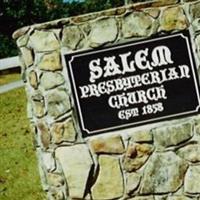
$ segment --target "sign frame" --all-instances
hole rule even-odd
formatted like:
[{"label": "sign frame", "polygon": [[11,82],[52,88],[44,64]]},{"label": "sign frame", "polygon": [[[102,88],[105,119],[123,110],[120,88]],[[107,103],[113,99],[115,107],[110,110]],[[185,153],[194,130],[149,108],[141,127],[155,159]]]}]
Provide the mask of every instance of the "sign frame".
[{"label": "sign frame", "polygon": [[[116,130],[120,130],[120,129],[133,127],[150,123],[160,122],[160,121],[187,116],[199,113],[200,103],[200,102],[199,80],[196,66],[195,59],[189,32],[188,30],[185,30],[180,32],[168,35],[161,36],[152,38],[148,38],[143,40],[134,41],[123,43],[114,44],[113,46],[108,46],[101,48],[92,49],[80,51],[78,51],[70,53],[63,52],[62,54],[63,64],[66,69],[67,67],[68,75],[70,80],[71,88],[75,104],[75,107],[77,114],[79,122],[80,128],[82,132],[83,137],[92,136],[98,134],[112,131]],[[83,112],[79,101],[78,93],[76,88],[76,84],[73,72],[72,62],[77,58],[79,58],[83,56],[87,56],[99,52],[97,53],[105,52],[110,50],[114,50],[119,49],[122,47],[128,47],[137,45],[141,44],[145,44],[156,41],[173,38],[179,36],[186,40],[187,47],[187,51],[189,55],[191,66],[190,70],[191,69],[194,80],[194,85],[196,93],[198,104],[194,110],[187,111],[185,112],[175,113],[170,115],[166,115],[159,117],[152,118],[140,121],[128,123],[116,126],[99,129],[91,131],[87,129],[85,125],[82,112]]]}]

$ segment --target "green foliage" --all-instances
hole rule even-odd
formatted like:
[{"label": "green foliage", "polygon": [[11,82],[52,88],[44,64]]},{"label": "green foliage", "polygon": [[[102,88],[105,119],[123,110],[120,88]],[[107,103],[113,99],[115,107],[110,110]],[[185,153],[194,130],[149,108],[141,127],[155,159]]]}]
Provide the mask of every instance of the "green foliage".
[{"label": "green foliage", "polygon": [[121,6],[125,3],[124,2],[123,0],[97,0],[99,1],[95,0],[86,0],[84,6],[85,6],[85,10],[86,12],[90,11],[90,12],[94,11],[98,11],[102,10],[116,7]]},{"label": "green foliage", "polygon": [[67,12],[68,16],[73,16],[81,14],[85,14],[86,13],[100,11],[106,9],[117,7],[124,5],[124,0],[86,0],[83,2],[75,2],[69,3],[65,5]]},{"label": "green foliage", "polygon": [[50,0],[46,1],[42,0],[3,0],[0,4],[0,58],[9,57],[15,55],[17,55],[17,48],[15,44],[12,39],[12,33],[17,29],[24,26],[43,22],[48,21],[62,17],[64,14],[64,9],[62,0]]},{"label": "green foliage", "polygon": [[121,6],[124,4],[124,0],[86,0],[82,2],[72,1],[73,2],[63,3],[63,0],[1,0],[0,3],[0,58],[9,57],[17,54],[16,46],[12,40],[12,33],[17,29],[24,26],[43,22],[70,16],[73,16],[90,12],[93,12],[115,7]]},{"label": "green foliage", "polygon": [[15,42],[8,36],[0,33],[0,58],[4,58],[9,57],[13,55],[17,55],[17,51],[18,53]]}]

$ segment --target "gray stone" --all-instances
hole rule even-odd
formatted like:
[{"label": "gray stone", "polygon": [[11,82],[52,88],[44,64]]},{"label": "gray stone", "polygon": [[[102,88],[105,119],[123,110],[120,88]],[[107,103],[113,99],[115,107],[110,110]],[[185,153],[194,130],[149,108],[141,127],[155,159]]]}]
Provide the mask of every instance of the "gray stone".
[{"label": "gray stone", "polygon": [[54,52],[46,54],[43,55],[39,63],[38,62],[38,67],[42,70],[52,71],[61,70],[62,68],[61,62],[60,60],[60,56],[59,52],[55,51]]},{"label": "gray stone", "polygon": [[55,162],[55,160],[52,154],[53,153],[47,152],[41,152],[40,157],[41,155],[42,162],[48,172],[50,172],[54,171],[56,167]]},{"label": "gray stone", "polygon": [[94,13],[90,13],[89,15],[85,14],[87,15],[80,15],[72,17],[72,19],[73,23],[80,24],[85,24],[82,22],[87,22],[96,18],[97,18],[97,15]]},{"label": "gray stone", "polygon": [[143,178],[142,177],[140,193],[143,194],[149,194],[151,193],[155,194],[159,194],[175,192],[183,183],[183,178],[188,166],[186,162],[179,158],[175,153],[171,152],[168,152],[164,153],[156,153],[152,155],[146,166]]},{"label": "gray stone", "polygon": [[180,7],[169,7],[164,10],[161,16],[160,21],[161,25],[160,30],[170,31],[175,30],[182,30],[187,28],[189,24],[188,23],[187,19],[182,8]]},{"label": "gray stone", "polygon": [[173,196],[169,196],[167,200],[194,200],[194,198],[187,197],[182,195],[176,195],[178,196],[175,195]]},{"label": "gray stone", "polygon": [[178,150],[177,153],[180,157],[191,162],[200,162],[200,144],[190,144]]},{"label": "gray stone", "polygon": [[20,48],[21,53],[26,67],[28,67],[32,65],[33,63],[33,58],[32,51],[29,49],[25,47],[21,47],[23,48]]},{"label": "gray stone", "polygon": [[60,162],[67,182],[69,190],[69,196],[72,198],[83,199],[85,192],[86,187],[90,172],[93,162],[88,149],[86,145],[82,144],[77,145],[68,147],[60,147],[56,149],[56,157],[59,161]]},{"label": "gray stone", "polygon": [[41,81],[41,86],[46,90],[51,89],[63,84],[64,82],[64,78],[62,74],[61,73],[51,72],[45,72],[42,74]]},{"label": "gray stone", "polygon": [[168,196],[166,195],[155,195],[154,198],[154,200],[167,200]]},{"label": "gray stone", "polygon": [[60,45],[54,33],[53,32],[45,31],[40,31],[36,30],[30,37],[30,42],[32,47],[35,51],[40,52],[51,51],[56,50],[60,48]]},{"label": "gray stone", "polygon": [[38,93],[33,96],[32,97],[32,102],[33,112],[36,117],[40,118],[44,116],[46,112],[45,111],[45,104],[44,97],[39,93]]},{"label": "gray stone", "polygon": [[159,14],[160,14],[160,10],[157,8],[150,8],[144,11],[146,12],[146,13],[150,15],[150,16],[154,18],[158,18]]},{"label": "gray stone", "polygon": [[42,99],[41,101],[34,101],[33,106],[33,111],[35,116],[39,118],[43,117],[44,116],[46,112],[45,111],[44,103]]},{"label": "gray stone", "polygon": [[31,120],[31,118],[32,120],[34,116],[33,111],[33,107],[32,109],[33,103],[32,104],[31,99],[29,95],[27,95],[27,118]]},{"label": "gray stone", "polygon": [[95,153],[111,153],[120,154],[124,152],[124,147],[121,136],[117,135],[115,136],[103,137],[99,137],[92,139],[91,138],[90,145],[92,149]]},{"label": "gray stone", "polygon": [[97,47],[104,44],[111,42],[112,42],[117,38],[118,30],[117,23],[115,19],[113,18],[106,18],[95,21],[91,25],[91,31],[88,37],[89,37],[89,42],[91,47]]},{"label": "gray stone", "polygon": [[196,165],[198,166],[190,166],[185,176],[184,189],[184,190],[186,193],[195,194],[197,193],[200,194],[200,165]]},{"label": "gray stone", "polygon": [[70,103],[69,96],[65,90],[63,89],[56,89],[58,90],[53,90],[48,93],[47,95],[47,99],[48,115],[54,118],[56,118],[64,114],[71,109],[71,105]]},{"label": "gray stone", "polygon": [[90,49],[90,45],[88,40],[85,38],[84,39],[80,41],[79,46],[78,44],[77,49]]},{"label": "gray stone", "polygon": [[85,22],[87,23],[81,24],[80,28],[86,35],[90,35],[89,34],[91,30],[91,26],[89,22]]},{"label": "gray stone", "polygon": [[135,12],[125,16],[122,20],[122,33],[124,38],[137,37],[141,37],[150,35],[153,31],[154,27],[155,29],[155,24],[152,18],[147,14],[142,12],[137,12],[137,11]]},{"label": "gray stone", "polygon": [[84,198],[84,200],[92,200],[91,194],[89,192]]},{"label": "gray stone", "polygon": [[[116,15],[122,15],[126,13],[126,8],[124,7],[117,7],[116,10]],[[112,13],[111,15],[113,15]]]},{"label": "gray stone", "polygon": [[152,6],[164,6],[165,4],[165,6],[169,5],[173,5],[178,3],[180,1],[178,0],[167,0],[169,1],[163,0],[158,0],[154,1],[156,3],[152,3]]},{"label": "gray stone", "polygon": [[195,133],[198,135],[200,135],[200,119],[198,119],[195,124]]},{"label": "gray stone", "polygon": [[16,39],[27,33],[30,28],[31,27],[25,26],[27,27],[23,27],[15,31],[12,36],[14,40],[15,39]]},{"label": "gray stone", "polygon": [[200,2],[195,3],[191,4],[190,9],[190,13],[193,19],[193,20],[199,18],[200,18],[200,11],[199,13],[200,9]]},{"label": "gray stone", "polygon": [[184,123],[186,124],[175,125],[166,127],[162,127],[154,129],[153,132],[154,140],[156,145],[166,147],[174,146],[179,144],[183,142],[185,142],[190,139],[193,135],[192,129],[192,125],[189,123]]},{"label": "gray stone", "polygon": [[123,180],[122,173],[120,168],[119,159],[112,156],[105,155],[101,155],[100,157],[99,155],[99,161],[100,169],[99,174],[95,183],[93,187],[92,188],[92,195],[93,199],[98,200],[104,200],[120,198],[123,194]]},{"label": "gray stone", "polygon": [[151,195],[147,195],[149,196],[139,196],[128,199],[130,200],[154,200],[154,197]]},{"label": "gray stone", "polygon": [[47,153],[46,152],[42,152],[41,149],[37,148],[36,151],[37,149],[38,162],[38,166],[41,182],[41,183],[43,190],[47,191],[49,188],[49,184],[48,186],[47,179],[46,175],[47,173],[47,169],[45,168],[45,164],[43,160],[43,154]]},{"label": "gray stone", "polygon": [[141,175],[137,173],[133,173],[135,172],[131,173],[127,173],[126,182],[126,193],[129,194],[130,194],[138,188],[141,178]]},{"label": "gray stone", "polygon": [[25,71],[26,73],[26,66],[24,60],[21,53],[20,55],[19,53],[18,58],[21,69],[21,71],[22,81],[23,79],[25,83],[26,79],[26,76],[25,78],[26,74]]},{"label": "gray stone", "polygon": [[46,121],[40,120],[37,125],[37,127],[40,133],[41,142],[43,146],[43,148],[47,149],[48,147],[49,149],[50,139],[50,135],[48,127],[46,123],[44,122]]},{"label": "gray stone", "polygon": [[199,18],[197,19],[196,19],[192,22],[193,30],[196,32],[200,30],[200,18]]},{"label": "gray stone", "polygon": [[179,196],[184,194],[184,189],[183,184],[174,194],[175,196]]},{"label": "gray stone", "polygon": [[130,144],[127,149],[127,151],[124,158],[123,164],[124,168],[127,172],[131,172],[136,170],[142,167],[145,163],[149,157],[152,153],[154,149],[153,145],[149,144],[139,144],[135,143],[137,144]]},{"label": "gray stone", "polygon": [[199,53],[200,53],[200,36],[199,34],[196,38],[195,42],[196,40],[196,42]]},{"label": "gray stone", "polygon": [[73,121],[71,118],[67,120],[66,121],[61,123],[57,123],[53,124],[51,131],[52,135],[52,136],[54,143],[58,143],[57,144],[65,141],[70,142],[71,142],[75,141],[76,135],[76,130],[75,130]]},{"label": "gray stone", "polygon": [[39,88],[38,87],[38,80],[36,72],[33,70],[29,73],[28,78],[29,76],[29,82],[31,86],[35,89]]},{"label": "gray stone", "polygon": [[48,173],[47,176],[48,184],[51,186],[58,187],[62,187],[60,186],[64,185],[65,181],[64,183],[64,177],[63,179],[62,175],[53,173]]},{"label": "gray stone", "polygon": [[63,29],[59,28],[58,29],[54,28],[56,29],[51,29],[51,30],[55,35],[58,39],[58,40],[62,39],[60,38],[61,36],[61,30]]},{"label": "gray stone", "polygon": [[22,35],[22,36],[18,38],[16,42],[17,42],[17,46],[19,47],[23,47],[27,45],[29,38],[30,37],[26,34],[24,35]]},{"label": "gray stone", "polygon": [[51,200],[65,200],[64,194],[61,190],[51,189],[48,193],[48,199]]},{"label": "gray stone", "polygon": [[131,138],[131,142],[151,142],[153,141],[153,137],[151,131],[147,130],[143,130],[141,131],[137,131],[133,133]]},{"label": "gray stone", "polygon": [[62,46],[67,47],[73,50],[75,50],[79,43],[83,38],[84,36],[81,30],[78,26],[67,26],[69,27],[65,27],[63,30]]}]

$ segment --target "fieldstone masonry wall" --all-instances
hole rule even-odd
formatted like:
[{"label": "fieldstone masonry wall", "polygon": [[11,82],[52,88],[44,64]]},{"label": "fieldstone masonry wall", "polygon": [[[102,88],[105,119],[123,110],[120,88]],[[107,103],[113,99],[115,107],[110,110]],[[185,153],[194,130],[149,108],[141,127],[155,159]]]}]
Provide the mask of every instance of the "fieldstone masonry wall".
[{"label": "fieldstone masonry wall", "polygon": [[83,49],[94,48],[106,45],[149,37],[154,34],[163,35],[170,32],[176,32],[180,30],[189,29],[193,40],[193,46],[199,70],[198,55],[200,58],[200,1],[179,0],[157,1],[133,4],[128,6],[86,15],[68,18],[22,28],[13,34],[21,53],[22,76],[26,87],[28,102],[28,115],[30,119],[34,135],[43,186],[50,200],[78,199],[95,200],[127,199],[134,200],[200,200],[200,116],[195,116],[178,119],[136,128],[126,129],[116,132],[83,139],[79,130],[68,78],[61,62],[61,48],[65,48],[66,51],[71,52]]}]

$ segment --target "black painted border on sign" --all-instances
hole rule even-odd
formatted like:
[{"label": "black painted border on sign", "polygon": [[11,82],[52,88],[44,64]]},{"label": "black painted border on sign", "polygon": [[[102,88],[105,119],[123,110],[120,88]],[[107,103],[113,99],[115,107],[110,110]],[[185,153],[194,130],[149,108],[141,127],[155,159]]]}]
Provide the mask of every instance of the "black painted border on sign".
[{"label": "black painted border on sign", "polygon": [[[77,113],[80,126],[83,136],[84,137],[90,136],[98,134],[116,130],[119,130],[123,128],[128,128],[146,124],[163,121],[163,120],[167,120],[181,117],[193,115],[199,113],[200,103],[199,81],[197,73],[196,65],[193,53],[191,40],[190,39],[190,35],[188,30],[185,30],[180,32],[168,35],[151,38],[131,42],[116,44],[112,46],[108,46],[106,47],[87,50],[81,51],[77,51],[72,53],[68,53],[64,52],[62,56],[64,65],[67,69],[71,84],[72,91],[74,98],[75,104],[75,108]],[[143,44],[156,41],[162,40],[164,39],[176,37],[176,36],[180,36],[184,38],[186,41],[188,49],[187,50],[189,54],[191,65],[191,69],[193,74],[194,80],[194,85],[196,93],[198,103],[195,110],[191,110],[186,112],[171,114],[173,115],[168,115],[160,117],[148,119],[149,120],[144,120],[117,126],[91,131],[88,130],[84,123],[83,118],[82,110],[78,99],[78,95],[76,89],[76,84],[74,78],[72,69],[71,62],[78,57],[84,56],[87,55],[87,56],[97,52],[103,52],[115,49],[120,49],[121,47],[125,47],[134,46],[139,44]]]}]

